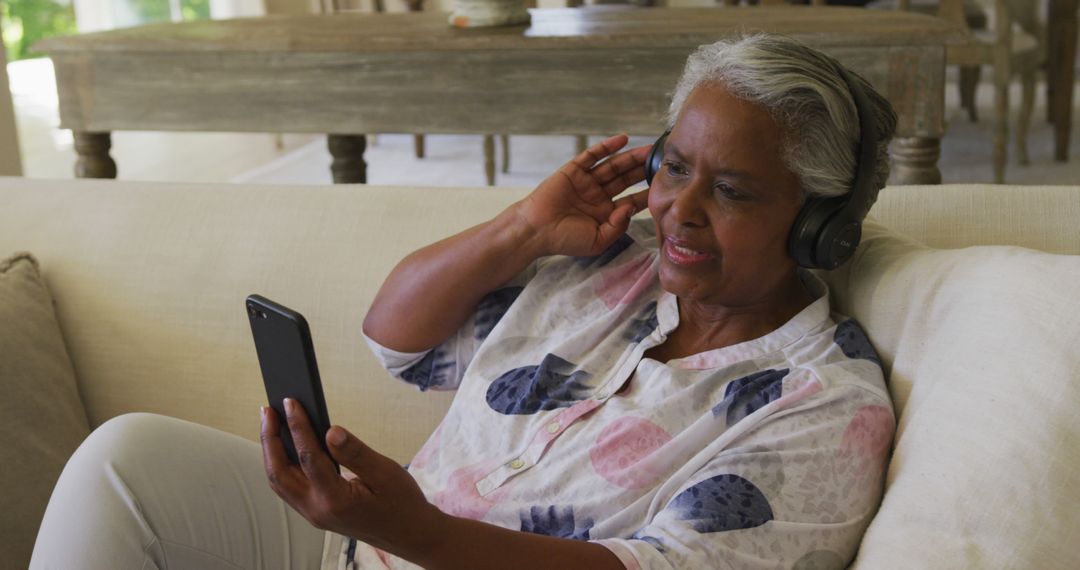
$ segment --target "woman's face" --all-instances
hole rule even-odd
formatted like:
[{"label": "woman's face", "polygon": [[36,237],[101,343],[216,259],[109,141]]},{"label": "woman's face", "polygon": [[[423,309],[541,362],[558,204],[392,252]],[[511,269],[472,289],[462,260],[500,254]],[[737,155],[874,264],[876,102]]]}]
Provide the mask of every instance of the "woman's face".
[{"label": "woman's face", "polygon": [[733,308],[767,302],[790,286],[796,264],[787,251],[788,234],[802,202],[797,179],[781,160],[781,131],[763,107],[731,97],[723,86],[708,84],[697,87],[689,96],[665,144],[662,165],[651,185],[648,201],[661,249],[660,278],[662,287],[682,299]]}]

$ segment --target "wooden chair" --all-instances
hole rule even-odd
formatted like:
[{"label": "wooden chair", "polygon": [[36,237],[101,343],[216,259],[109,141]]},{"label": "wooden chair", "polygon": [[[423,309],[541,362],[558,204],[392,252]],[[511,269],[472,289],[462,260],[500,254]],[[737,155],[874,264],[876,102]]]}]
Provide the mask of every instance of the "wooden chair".
[{"label": "wooden chair", "polygon": [[1028,164],[1027,135],[1031,121],[1037,72],[1045,59],[1044,34],[1036,18],[1036,0],[994,0],[993,12],[994,26],[988,29],[986,15],[981,5],[969,0],[879,0],[872,3],[875,7],[894,7],[905,10],[931,14],[955,22],[965,30],[971,40],[967,44],[947,47],[947,63],[959,66],[959,85],[961,107],[966,109],[970,120],[977,121],[976,93],[982,65],[992,66],[994,82],[994,127],[992,160],[995,183],[1004,182],[1008,153],[1009,107],[1009,88],[1013,75],[1020,75],[1022,85],[1022,100],[1016,127],[1017,158],[1020,164]]},{"label": "wooden chair", "polygon": [[[1029,164],[1027,137],[1032,115],[1036,77],[1045,57],[1041,30],[1035,15],[1036,0],[994,0],[994,28],[983,31],[970,31],[964,15],[963,0],[940,0],[937,16],[955,22],[967,30],[971,40],[966,44],[947,47],[947,63],[974,66],[988,65],[993,67],[994,97],[994,127],[992,160],[995,184],[1004,182],[1008,151],[1009,117],[1009,88],[1013,75],[1020,75],[1022,87],[1022,99],[1016,126],[1017,159],[1020,164]],[[900,0],[900,8],[905,9],[911,0]],[[972,81],[970,77],[961,80]]]},{"label": "wooden chair", "polygon": [[[962,108],[967,110],[971,122],[977,122],[977,112],[976,98],[977,86],[981,72],[981,67],[977,65],[960,65],[959,71],[958,89]],[[986,11],[976,0],[962,0],[964,17],[968,30],[972,33],[986,30],[988,26],[988,19]],[[904,10],[936,16],[939,9],[939,0],[907,0]],[[898,9],[900,3],[896,0],[873,0],[866,4],[866,8],[894,10]]]},{"label": "wooden chair", "polygon": [[[309,0],[315,12],[329,14],[356,11],[371,11],[377,13],[386,12],[384,0]],[[495,182],[495,147],[493,134],[485,134],[483,138],[483,146],[485,177],[488,186],[493,186]],[[509,136],[504,134],[499,136],[502,148],[503,167],[502,172],[506,174],[509,170]],[[417,158],[425,158],[425,134],[414,134],[414,152]],[[422,11],[424,0],[403,0],[409,12]]]},{"label": "wooden chair", "polygon": [[[1020,75],[1023,87],[1021,107],[1016,127],[1017,156],[1020,164],[1028,164],[1027,135],[1033,109],[1036,75],[1045,58],[1041,29],[1035,16],[1036,0],[994,0],[994,29],[986,29],[984,16],[979,5],[963,0],[941,0],[936,3],[913,0],[896,0],[894,6],[903,10],[929,12],[956,23],[966,31],[970,38],[968,44],[947,47],[947,63],[960,65],[960,90],[962,106],[967,108],[970,119],[977,120],[975,98],[976,88],[982,65],[991,65],[994,70],[994,115],[995,125],[992,160],[995,183],[1003,183],[1008,153],[1009,101],[1009,85],[1014,74]],[[786,0],[757,0],[760,5],[783,4]],[[811,5],[820,6],[826,5],[826,0],[810,0]],[[740,0],[716,0],[727,5],[737,4]],[[889,0],[884,0],[875,7],[880,7]]]}]

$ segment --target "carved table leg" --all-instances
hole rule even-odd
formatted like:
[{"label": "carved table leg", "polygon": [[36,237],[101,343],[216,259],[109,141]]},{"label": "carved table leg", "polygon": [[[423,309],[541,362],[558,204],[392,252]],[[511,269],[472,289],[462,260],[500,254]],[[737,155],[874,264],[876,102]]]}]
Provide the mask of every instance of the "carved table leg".
[{"label": "carved table leg", "polygon": [[485,178],[487,186],[494,186],[495,182],[495,154],[494,135],[483,135],[483,150],[484,160]]},{"label": "carved table leg", "polygon": [[920,137],[894,139],[891,146],[891,154],[893,158],[892,179],[892,184],[902,185],[907,184],[940,184],[942,180],[941,173],[937,165],[940,154],[940,139]]},{"label": "carved table leg", "polygon": [[75,175],[79,178],[117,178],[117,167],[115,162],[108,153],[111,146],[111,133],[107,132],[101,133],[73,131],[74,145],[78,157],[75,167]]},{"label": "carved table leg", "polygon": [[366,146],[366,141],[364,135],[336,135],[332,134],[327,137],[329,150],[333,158],[331,167],[333,182],[337,184],[348,183],[366,183],[366,163],[363,157]]}]

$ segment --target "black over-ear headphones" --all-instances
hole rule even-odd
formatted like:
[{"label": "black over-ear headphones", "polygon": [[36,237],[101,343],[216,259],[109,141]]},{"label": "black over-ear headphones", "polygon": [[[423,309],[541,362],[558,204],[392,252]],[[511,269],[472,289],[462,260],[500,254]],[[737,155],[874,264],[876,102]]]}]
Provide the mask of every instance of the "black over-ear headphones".
[{"label": "black over-ear headphones", "polygon": [[[861,222],[875,201],[879,190],[875,184],[875,163],[879,134],[869,98],[856,79],[842,66],[837,68],[848,86],[856,106],[860,129],[859,147],[857,151],[855,176],[852,189],[849,193],[834,197],[811,197],[806,200],[795,220],[788,238],[789,252],[799,265],[806,268],[835,269],[852,256],[859,243],[861,235]],[[646,179],[650,186],[653,178],[660,168],[663,156],[663,148],[670,129],[654,143],[646,162]]]}]

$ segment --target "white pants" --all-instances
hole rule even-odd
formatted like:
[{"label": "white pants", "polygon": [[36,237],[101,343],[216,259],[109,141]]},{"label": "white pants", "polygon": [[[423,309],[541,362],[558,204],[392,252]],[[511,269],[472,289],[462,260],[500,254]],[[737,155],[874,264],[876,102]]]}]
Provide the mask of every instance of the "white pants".
[{"label": "white pants", "polygon": [[130,414],[112,419],[93,432],[69,460],[50,499],[33,553],[30,569],[271,569],[319,569],[326,533],[312,526],[272,492],[268,485],[258,444],[233,435],[185,421],[149,414]]}]

